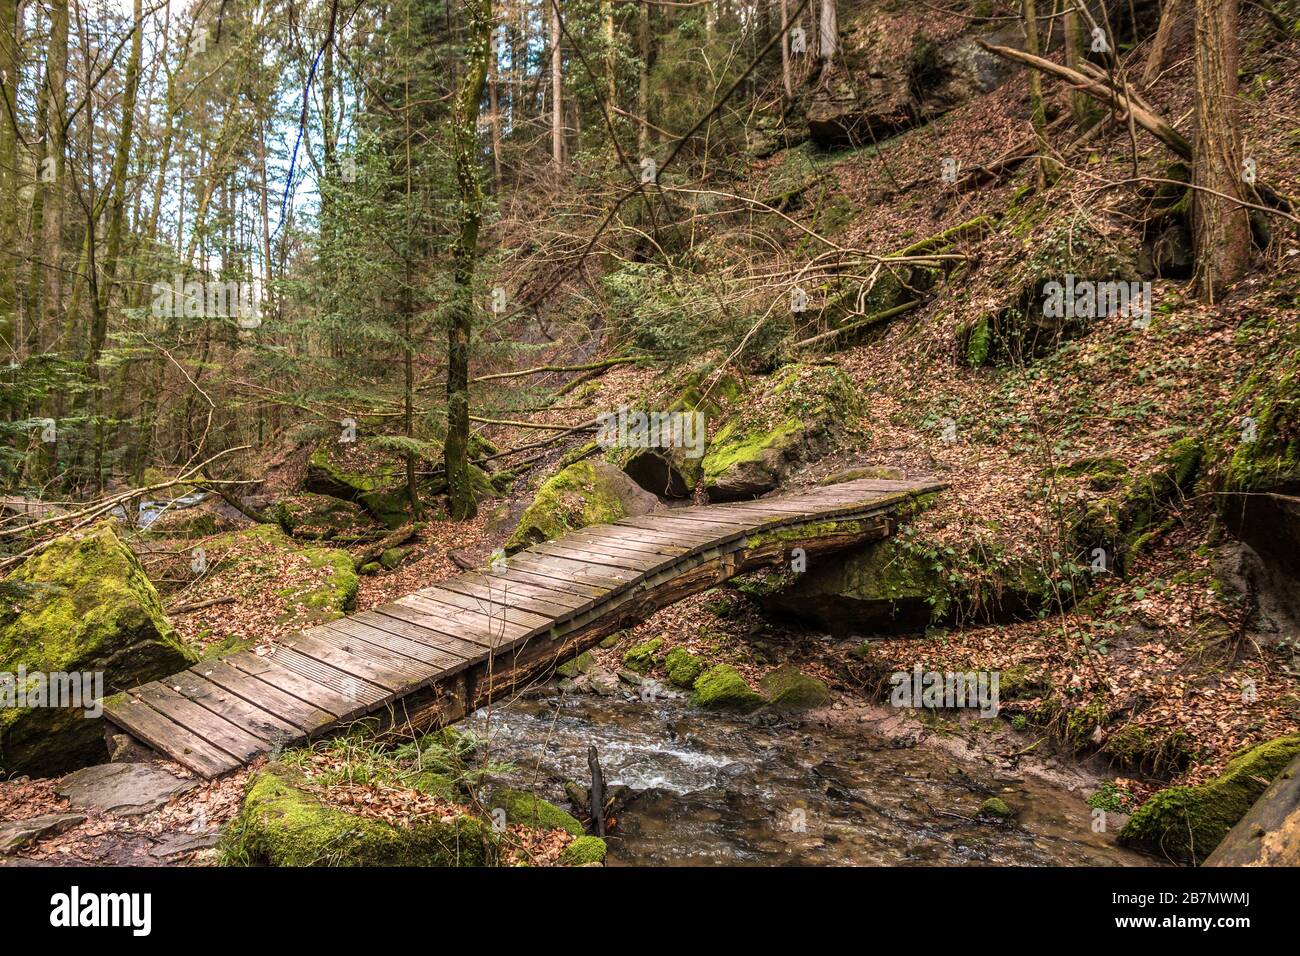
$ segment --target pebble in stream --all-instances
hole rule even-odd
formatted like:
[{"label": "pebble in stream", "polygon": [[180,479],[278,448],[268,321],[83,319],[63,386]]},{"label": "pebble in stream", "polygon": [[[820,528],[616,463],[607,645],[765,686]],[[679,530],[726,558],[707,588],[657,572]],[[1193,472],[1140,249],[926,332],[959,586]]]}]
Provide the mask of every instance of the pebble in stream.
[{"label": "pebble in stream", "polygon": [[[609,865],[1150,865],[1154,861],[1114,846],[1113,834],[1092,833],[1092,812],[1081,795],[1032,779],[998,780],[986,765],[962,765],[946,754],[924,748],[902,748],[867,729],[777,725],[697,711],[678,701],[643,701],[568,695],[519,700],[476,713],[464,726],[489,740],[489,759],[515,765],[512,782],[561,803],[564,779],[587,783],[586,747],[596,744],[608,785],[622,784],[643,792],[621,813],[609,843]],[[1014,823],[977,818],[979,803],[996,792],[1022,812]]]}]

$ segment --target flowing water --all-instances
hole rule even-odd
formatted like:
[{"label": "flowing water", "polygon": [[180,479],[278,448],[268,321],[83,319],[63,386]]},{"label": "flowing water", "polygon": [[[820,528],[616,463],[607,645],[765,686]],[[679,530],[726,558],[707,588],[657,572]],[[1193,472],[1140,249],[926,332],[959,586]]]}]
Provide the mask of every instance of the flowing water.
[{"label": "flowing water", "polygon": [[[476,713],[463,726],[488,739],[489,759],[514,764],[509,782],[563,804],[563,781],[588,782],[587,748],[596,745],[608,786],[623,784],[639,792],[619,815],[609,842],[609,865],[1150,865],[1153,861],[1115,846],[1113,833],[1095,833],[1084,787],[1073,792],[1039,778],[1006,776],[979,760],[961,760],[927,746],[904,746],[863,726],[825,727],[724,716],[700,711],[678,700],[647,701],[580,695],[556,695],[515,701]],[[996,794],[1021,813],[1013,824],[975,818],[981,801]]]}]

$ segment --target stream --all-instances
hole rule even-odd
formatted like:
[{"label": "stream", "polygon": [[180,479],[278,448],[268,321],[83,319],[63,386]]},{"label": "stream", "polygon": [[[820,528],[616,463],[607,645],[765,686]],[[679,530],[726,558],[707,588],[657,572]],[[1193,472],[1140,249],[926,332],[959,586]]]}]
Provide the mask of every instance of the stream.
[{"label": "stream", "polygon": [[[1115,846],[1113,833],[1094,834],[1086,787],[1074,790],[1033,775],[1007,775],[976,759],[962,760],[929,745],[905,746],[860,724],[831,727],[721,715],[694,709],[681,700],[644,700],[556,694],[517,700],[479,711],[461,725],[488,740],[488,759],[513,765],[507,780],[564,806],[563,781],[569,779],[588,784],[587,747],[596,744],[608,786],[623,784],[639,792],[620,814],[609,840],[608,865],[1152,865],[1154,860]],[[1014,823],[975,818],[981,801],[996,794],[1021,813]]]}]

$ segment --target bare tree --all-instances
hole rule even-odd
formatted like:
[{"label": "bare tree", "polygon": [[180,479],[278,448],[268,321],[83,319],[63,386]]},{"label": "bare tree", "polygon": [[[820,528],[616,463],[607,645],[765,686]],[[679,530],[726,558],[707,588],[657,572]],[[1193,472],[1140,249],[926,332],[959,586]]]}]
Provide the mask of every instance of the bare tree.
[{"label": "bare tree", "polygon": [[562,80],[561,20],[557,0],[550,0],[551,10],[551,28],[550,32],[551,50],[551,89],[552,101],[551,106],[552,160],[555,168],[558,172],[563,166],[564,152],[564,120]]},{"label": "bare tree", "polygon": [[1241,276],[1249,263],[1250,229],[1247,211],[1243,204],[1242,158],[1237,104],[1239,48],[1238,33],[1238,0],[1197,0],[1195,12],[1195,63],[1197,110],[1197,126],[1193,149],[1193,221],[1197,287],[1202,297],[1210,302],[1226,286]]}]

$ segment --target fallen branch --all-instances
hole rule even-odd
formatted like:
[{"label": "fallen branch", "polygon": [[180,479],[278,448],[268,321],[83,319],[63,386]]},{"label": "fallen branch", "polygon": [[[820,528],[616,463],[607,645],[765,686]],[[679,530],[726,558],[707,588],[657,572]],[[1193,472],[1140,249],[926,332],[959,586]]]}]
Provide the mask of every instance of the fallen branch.
[{"label": "fallen branch", "polygon": [[469,380],[473,383],[520,377],[551,372],[583,372],[603,369],[617,365],[631,363],[637,361],[635,357],[624,356],[591,363],[570,366],[552,365],[543,365],[515,371],[490,374],[476,377]]},{"label": "fallen branch", "polygon": [[1129,114],[1134,122],[1163,143],[1184,160],[1192,160],[1192,144],[1161,117],[1141,105],[1135,96],[1126,96],[1100,80],[1089,77],[1083,73],[1016,49],[992,44],[979,40],[982,47],[1006,59],[1023,64],[1069,83],[1080,91],[1116,111]]},{"label": "fallen branch", "polygon": [[809,346],[838,336],[844,333],[870,325],[885,321],[914,308],[920,304],[919,300],[914,300],[881,312],[875,313],[862,319],[810,337],[795,343],[792,348],[797,349]]},{"label": "fallen branch", "polygon": [[173,606],[165,609],[168,615],[181,615],[212,606],[236,602],[237,598],[233,596],[223,596],[195,602]]},{"label": "fallen branch", "polygon": [[354,559],[354,568],[359,569],[364,565],[379,558],[386,550],[404,544],[416,536],[426,525],[422,522],[414,522],[398,529],[385,536],[376,543],[360,552]]}]

